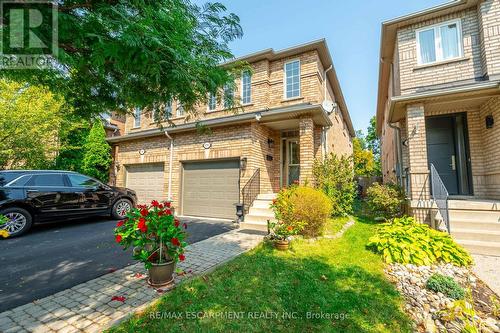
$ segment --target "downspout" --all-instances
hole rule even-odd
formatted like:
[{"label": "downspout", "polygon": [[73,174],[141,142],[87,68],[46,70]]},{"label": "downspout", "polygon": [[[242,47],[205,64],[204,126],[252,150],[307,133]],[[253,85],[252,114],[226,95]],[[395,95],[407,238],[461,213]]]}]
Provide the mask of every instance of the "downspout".
[{"label": "downspout", "polygon": [[164,132],[166,136],[170,141],[169,163],[169,167],[168,186],[168,201],[172,201],[172,194],[171,196],[172,181],[173,155],[174,141],[173,139],[168,133],[166,129]]},{"label": "downspout", "polygon": [[393,125],[393,123],[388,122],[388,126],[396,131],[396,136],[397,150],[396,148],[398,164],[399,172],[399,176],[398,178],[399,184],[402,188],[403,186],[403,170],[402,155],[401,132],[401,128],[398,126]]},{"label": "downspout", "polygon": [[[322,156],[323,155],[322,159],[323,161],[326,159],[327,155],[327,129],[324,125],[322,128],[323,152]],[[326,86],[327,79],[326,75],[328,71],[332,70],[334,65],[330,65],[323,73],[323,78],[324,96],[324,100],[326,100],[327,96],[327,84]]]}]

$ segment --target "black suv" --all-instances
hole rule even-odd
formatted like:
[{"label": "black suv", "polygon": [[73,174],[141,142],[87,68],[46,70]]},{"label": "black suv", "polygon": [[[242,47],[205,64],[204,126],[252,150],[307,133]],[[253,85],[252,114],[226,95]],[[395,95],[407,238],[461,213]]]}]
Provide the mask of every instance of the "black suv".
[{"label": "black suv", "polygon": [[134,191],[124,188],[111,187],[87,176],[74,172],[42,170],[35,171],[25,170],[13,171],[0,171],[0,213],[8,218],[8,222],[0,227],[5,229],[13,236],[18,236],[29,230],[33,223],[50,222],[50,221],[96,215],[109,215],[117,219],[123,218],[127,212],[136,204],[137,198]]}]

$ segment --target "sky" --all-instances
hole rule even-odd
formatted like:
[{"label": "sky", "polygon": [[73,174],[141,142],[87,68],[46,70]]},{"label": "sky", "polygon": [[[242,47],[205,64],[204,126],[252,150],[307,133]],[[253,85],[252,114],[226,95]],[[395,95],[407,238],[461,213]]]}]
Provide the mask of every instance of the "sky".
[{"label": "sky", "polygon": [[326,39],[341,86],[355,129],[365,131],[371,117],[375,114],[377,89],[381,23],[386,20],[434,6],[449,1],[443,0],[310,0],[217,0],[225,5],[229,11],[239,15],[244,34],[241,39],[231,42],[230,46],[235,56],[241,56],[269,48],[278,50],[322,38]]}]

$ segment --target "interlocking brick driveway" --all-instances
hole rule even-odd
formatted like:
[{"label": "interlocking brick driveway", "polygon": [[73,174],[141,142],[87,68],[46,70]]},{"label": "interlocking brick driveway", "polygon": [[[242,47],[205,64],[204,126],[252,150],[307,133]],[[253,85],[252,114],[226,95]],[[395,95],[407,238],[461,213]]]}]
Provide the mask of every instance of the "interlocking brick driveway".
[{"label": "interlocking brick driveway", "polygon": [[[15,332],[99,332],[132,313],[142,306],[161,296],[167,290],[157,290],[148,286],[146,282],[146,272],[142,264],[135,264],[73,287],[25,305],[20,306],[0,314],[0,332],[10,333]],[[183,270],[184,274],[176,277],[176,283],[189,277],[203,273],[255,247],[262,239],[262,234],[247,231],[233,230],[187,246],[186,260],[178,265],[179,269]],[[112,300],[113,296],[124,297],[124,301]]]}]

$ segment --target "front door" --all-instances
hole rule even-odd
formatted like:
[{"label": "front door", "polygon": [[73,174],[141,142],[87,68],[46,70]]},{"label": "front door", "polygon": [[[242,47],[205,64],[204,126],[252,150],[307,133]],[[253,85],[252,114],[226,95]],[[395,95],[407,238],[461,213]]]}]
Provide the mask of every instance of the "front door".
[{"label": "front door", "polygon": [[470,186],[468,147],[468,141],[466,133],[466,120],[463,114],[458,115],[429,117],[426,118],[426,131],[428,164],[433,164],[447,189],[450,195],[471,195]]},{"label": "front door", "polygon": [[298,138],[290,138],[288,139],[283,139],[282,153],[282,176],[283,174],[282,183],[283,186],[288,186],[299,182],[300,172],[300,153],[299,142]]}]

